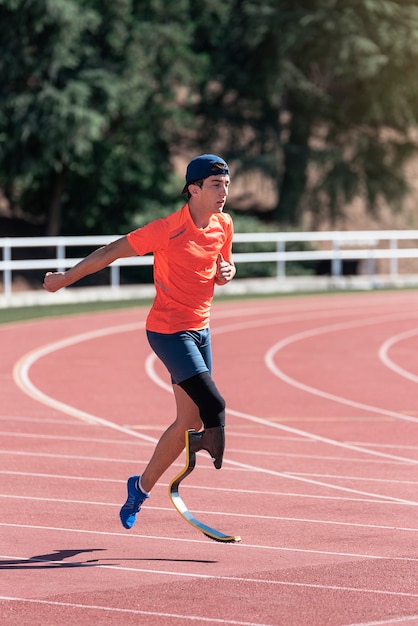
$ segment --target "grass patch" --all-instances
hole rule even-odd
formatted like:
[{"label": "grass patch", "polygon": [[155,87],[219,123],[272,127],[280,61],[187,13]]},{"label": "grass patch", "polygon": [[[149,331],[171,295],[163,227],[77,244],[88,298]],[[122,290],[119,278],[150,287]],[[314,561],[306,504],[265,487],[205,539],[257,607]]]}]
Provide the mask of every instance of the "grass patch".
[{"label": "grass patch", "polygon": [[[98,312],[110,310],[118,310],[139,307],[144,307],[148,308],[152,305],[153,299],[141,298],[143,299],[102,301],[79,303],[62,304],[52,305],[39,305],[0,309],[0,324],[5,323],[24,321],[34,319],[72,315],[93,312]],[[216,295],[216,301],[235,300],[248,300],[295,296],[303,294],[294,293],[290,294],[280,293],[263,293],[261,294],[249,294],[221,296],[222,295]]]},{"label": "grass patch", "polygon": [[29,306],[4,309],[0,309],[0,323],[8,323],[48,317],[64,316],[83,313],[98,312],[109,310],[115,310],[139,307],[149,307],[152,301],[144,299],[136,300],[108,301],[64,304],[45,306]]},{"label": "grass patch", "polygon": [[[49,317],[65,316],[93,312],[98,312],[110,310],[117,310],[140,307],[149,309],[154,299],[144,299],[105,301],[50,305],[41,305],[20,307],[5,309],[0,309],[0,324]],[[218,294],[215,301],[247,300],[268,299],[278,299],[295,298],[309,296],[328,296],[333,295],[337,296],[346,294],[361,293],[365,293],[363,290],[359,291],[355,289],[328,289],[326,290],[310,291],[263,293],[255,294],[256,293],[224,296]],[[409,287],[397,288],[390,287],[386,288],[380,288],[376,291],[382,292],[417,291],[416,287]],[[365,290],[369,293],[374,290]]]}]

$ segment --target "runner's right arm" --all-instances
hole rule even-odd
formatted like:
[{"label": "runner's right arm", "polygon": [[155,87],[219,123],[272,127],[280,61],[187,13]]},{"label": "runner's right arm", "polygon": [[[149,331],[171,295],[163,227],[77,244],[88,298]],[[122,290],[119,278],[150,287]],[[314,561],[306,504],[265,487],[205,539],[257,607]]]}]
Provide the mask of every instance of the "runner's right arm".
[{"label": "runner's right arm", "polygon": [[50,292],[55,292],[74,283],[88,275],[95,273],[103,269],[119,258],[134,256],[137,254],[128,241],[127,237],[124,236],[96,250],[78,263],[73,267],[64,272],[47,272],[44,279],[43,285],[46,290]]}]

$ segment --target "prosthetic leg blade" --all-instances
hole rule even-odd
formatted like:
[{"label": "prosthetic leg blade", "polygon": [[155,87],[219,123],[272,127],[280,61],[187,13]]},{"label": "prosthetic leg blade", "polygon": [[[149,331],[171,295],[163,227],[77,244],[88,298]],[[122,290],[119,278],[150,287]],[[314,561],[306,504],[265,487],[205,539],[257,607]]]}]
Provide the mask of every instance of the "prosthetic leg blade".
[{"label": "prosthetic leg blade", "polygon": [[203,533],[207,537],[216,541],[226,543],[236,543],[241,541],[241,537],[227,535],[199,521],[188,509],[179,494],[179,486],[182,480],[188,476],[195,467],[196,459],[196,452],[201,449],[206,449],[213,458],[213,451],[207,449],[209,439],[205,439],[205,431],[198,433],[193,430],[188,430],[185,435],[186,443],[186,464],[182,471],[172,480],[169,486],[169,496],[175,507],[182,517],[192,526]]}]

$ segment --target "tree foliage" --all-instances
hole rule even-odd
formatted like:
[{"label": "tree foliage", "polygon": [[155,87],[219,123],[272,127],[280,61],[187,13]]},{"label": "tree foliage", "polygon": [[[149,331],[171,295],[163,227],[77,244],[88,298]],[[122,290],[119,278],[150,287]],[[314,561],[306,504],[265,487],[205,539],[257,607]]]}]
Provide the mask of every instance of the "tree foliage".
[{"label": "tree foliage", "polygon": [[200,150],[218,151],[238,164],[240,172],[257,169],[277,183],[278,206],[272,217],[282,225],[299,226],[307,209],[318,219],[337,215],[355,195],[362,194],[372,210],[382,196],[397,209],[405,192],[404,163],[416,150],[415,136],[418,111],[418,87],[414,76],[418,57],[418,8],[413,0],[202,0],[198,3],[188,0],[49,0],[0,0],[0,184],[11,204],[21,207],[31,219],[45,224],[46,233],[124,232],[144,213],[177,206],[180,183],[173,173],[172,154],[180,142]]},{"label": "tree foliage", "polygon": [[188,4],[180,0],[170,8],[158,1],[112,0],[0,0],[0,38],[2,49],[0,70],[3,87],[0,97],[0,180],[11,202],[19,203],[35,218],[47,221],[49,233],[86,231],[113,232],[126,227],[132,212],[171,196],[165,181],[170,178],[169,149],[186,111],[173,106],[177,84],[187,84],[191,64],[198,65],[192,58],[188,46],[189,29],[182,9]]},{"label": "tree foliage", "polygon": [[406,159],[416,152],[416,143],[411,132],[416,127],[418,111],[418,88],[414,76],[418,55],[418,8],[414,1],[372,0],[289,0],[275,1],[236,0],[231,7],[229,19],[222,33],[207,32],[207,40],[200,40],[197,45],[210,51],[215,67],[216,86],[210,78],[201,87],[203,115],[213,122],[206,125],[204,137],[207,142],[221,128],[228,136],[244,168],[250,165],[257,167],[277,181],[279,202],[275,216],[281,223],[300,225],[303,210],[310,208],[316,216],[336,215],[355,194],[362,193],[372,210],[379,197],[385,197],[394,207],[398,206],[406,189],[403,168]]}]

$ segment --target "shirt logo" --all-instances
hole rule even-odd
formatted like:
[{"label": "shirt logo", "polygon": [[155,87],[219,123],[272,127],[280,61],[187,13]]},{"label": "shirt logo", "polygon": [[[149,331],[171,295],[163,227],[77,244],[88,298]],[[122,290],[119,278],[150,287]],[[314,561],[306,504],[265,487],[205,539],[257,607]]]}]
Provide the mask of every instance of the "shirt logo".
[{"label": "shirt logo", "polygon": [[185,226],[182,230],[175,234],[170,237],[169,236],[169,240],[172,240],[180,236],[186,232],[187,228]]}]

